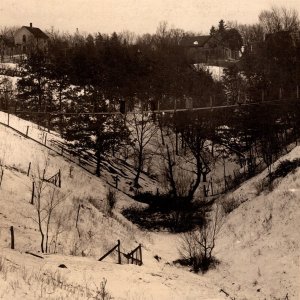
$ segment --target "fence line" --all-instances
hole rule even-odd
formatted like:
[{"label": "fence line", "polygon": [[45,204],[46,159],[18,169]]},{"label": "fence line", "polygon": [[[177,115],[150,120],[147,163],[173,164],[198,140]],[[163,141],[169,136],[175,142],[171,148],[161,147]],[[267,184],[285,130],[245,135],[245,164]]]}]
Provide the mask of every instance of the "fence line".
[{"label": "fence line", "polygon": [[[64,148],[63,147],[63,152],[61,147],[59,150],[57,150],[49,146],[48,145],[37,140],[32,137],[29,136],[27,131],[27,135],[22,132],[19,130],[11,126],[0,121],[0,125],[1,125],[7,128],[11,129],[20,135],[39,144],[39,145],[43,146],[51,151],[52,151],[58,155],[62,156],[63,157],[69,161],[79,166],[91,174],[94,175],[94,174],[92,171],[80,164],[75,160],[71,158],[71,155],[79,157],[80,156],[81,156],[82,159],[85,160],[85,157],[77,154],[71,150]],[[67,152],[69,152],[69,156],[65,155],[64,151]],[[50,144],[54,144],[51,140],[50,143]]]},{"label": "fence line", "polygon": [[[124,115],[122,116],[130,115],[134,115],[138,113],[147,114],[160,114],[182,112],[206,111],[217,110],[221,109],[234,108],[240,108],[246,106],[252,106],[266,104],[278,103],[283,105],[287,105],[287,103],[299,103],[299,98],[295,98],[289,99],[282,98],[275,100],[268,100],[256,102],[252,102],[235,104],[229,105],[209,106],[203,107],[181,108],[177,108],[175,104],[173,109],[167,109],[141,110],[141,112],[137,112],[131,111],[124,113],[119,111],[101,112],[63,112],[59,111],[55,112],[37,111],[19,111],[15,110],[15,114],[39,115],[56,116],[62,115],[66,116],[70,115]],[[2,111],[6,113],[10,113],[7,109]]]},{"label": "fence line", "polygon": [[140,244],[134,249],[131,252],[127,253],[121,252],[121,244],[120,240],[118,240],[116,245],[103,255],[98,261],[101,261],[111,254],[115,251],[117,251],[118,257],[118,264],[122,264],[121,255],[122,253],[127,260],[127,263],[135,264],[140,266],[143,264],[142,257],[142,245]]},{"label": "fence line", "polygon": [[[87,159],[85,155],[78,154],[71,150],[59,145],[60,142],[54,140],[50,140],[50,145],[54,145],[58,149],[51,147],[46,144],[39,141],[29,136],[28,131],[28,125],[26,128],[26,132],[25,134],[19,130],[15,128],[0,121],[0,125],[1,125],[14,131],[25,138],[33,141],[62,157],[68,161],[75,164],[87,172],[92,175],[95,175],[95,172],[96,168],[95,163],[92,158],[88,160]],[[105,183],[114,188],[115,188],[115,185],[110,183],[108,180],[105,180]],[[119,191],[126,195],[130,197],[132,196],[123,191],[118,188],[117,187],[118,191]],[[91,170],[87,167],[85,165],[89,166],[94,169],[92,170]],[[78,159],[72,159],[72,156]],[[28,175],[29,177],[29,172]]]}]

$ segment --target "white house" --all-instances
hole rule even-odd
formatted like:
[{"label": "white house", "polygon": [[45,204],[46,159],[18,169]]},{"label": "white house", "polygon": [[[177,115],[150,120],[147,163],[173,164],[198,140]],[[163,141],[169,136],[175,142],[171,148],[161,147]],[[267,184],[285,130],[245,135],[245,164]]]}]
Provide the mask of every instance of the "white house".
[{"label": "white house", "polygon": [[15,45],[18,50],[18,52],[27,54],[33,51],[39,50],[46,51],[47,51],[49,38],[41,29],[32,26],[32,23],[30,23],[30,26],[23,26],[19,29],[16,32],[14,36]]}]

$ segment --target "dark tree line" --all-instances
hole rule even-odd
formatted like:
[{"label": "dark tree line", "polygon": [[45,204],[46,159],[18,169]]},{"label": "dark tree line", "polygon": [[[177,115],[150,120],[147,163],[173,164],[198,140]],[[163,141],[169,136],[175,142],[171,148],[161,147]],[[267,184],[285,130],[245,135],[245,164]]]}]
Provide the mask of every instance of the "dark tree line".
[{"label": "dark tree line", "polygon": [[[244,51],[240,61],[238,65],[230,67],[225,74],[224,78],[225,84],[225,88],[230,91],[230,99],[235,101],[237,90],[241,95],[241,101],[250,101],[255,102],[267,100],[295,98],[300,96],[299,92],[300,80],[300,24],[298,12],[292,9],[273,7],[269,10],[262,11],[259,16],[259,23],[252,25],[238,24],[235,22],[229,22],[228,26],[237,29],[243,37]],[[234,89],[230,88],[234,85]]]},{"label": "dark tree line", "polygon": [[[100,34],[84,36],[77,33],[71,37],[54,34],[47,53],[37,51],[31,53],[23,63],[25,74],[18,84],[18,110],[36,112],[34,116],[29,117],[39,123],[45,125],[45,118],[38,112],[51,113],[51,121],[47,120],[53,128],[57,128],[65,138],[72,142],[72,147],[77,151],[92,149],[97,160],[97,174],[100,175],[100,167],[102,158],[108,151],[117,150],[120,145],[130,137],[122,115],[110,115],[109,113],[122,109],[123,113],[139,105],[146,109],[185,107],[187,98],[195,106],[209,105],[209,98],[217,89],[220,95],[220,85],[214,82],[208,73],[201,71],[196,72],[186,61],[180,41],[186,33],[181,30],[167,28],[166,24],[161,24],[155,35],[146,35],[139,37],[135,43],[130,43],[124,36],[114,33],[109,36]],[[100,112],[108,113],[107,115],[96,115]],[[95,115],[83,115],[89,112]]]},{"label": "dark tree line", "polygon": [[[75,151],[92,150],[97,161],[96,175],[100,175],[101,162],[108,151],[116,152],[122,144],[135,144],[134,151],[139,159],[137,166],[136,187],[143,167],[144,152],[143,147],[138,147],[137,140],[133,141],[131,133],[141,128],[148,128],[149,117],[144,118],[136,117],[129,130],[126,120],[126,111],[138,107],[142,110],[155,109],[173,109],[185,107],[187,102],[192,103],[192,107],[209,106],[213,98],[215,104],[234,104],[246,101],[255,102],[259,99],[274,99],[278,93],[278,87],[282,87],[282,94],[294,93],[299,76],[299,47],[294,44],[290,35],[274,32],[265,41],[261,40],[259,25],[244,29],[243,37],[249,36],[248,43],[240,63],[227,69],[222,83],[214,82],[210,74],[202,70],[197,71],[187,63],[180,41],[187,33],[178,29],[168,29],[165,23],[161,23],[154,35],[147,34],[136,38],[134,43],[124,35],[113,34],[109,36],[100,34],[84,36],[77,33],[73,36],[53,35],[48,53],[33,52],[22,65],[27,74],[19,81],[18,103],[20,110],[51,113],[51,126],[59,130],[66,139],[70,141]],[[255,158],[259,155],[264,159],[266,166],[270,164],[287,143],[283,140],[288,137],[291,127],[298,138],[296,112],[282,110],[277,113],[274,107],[267,108],[263,106],[258,109],[252,108],[233,111],[212,112],[205,115],[189,112],[162,117],[153,117],[152,124],[160,130],[163,141],[166,128],[171,129],[175,136],[177,145],[180,141],[186,150],[191,154],[195,169],[187,196],[192,199],[201,181],[205,181],[211,169],[211,162],[215,155],[212,148],[209,155],[208,142],[219,144],[245,156],[238,159],[247,163],[249,175],[255,171]],[[174,162],[171,151],[166,147],[166,155],[169,168],[168,173],[171,192],[177,196],[176,183],[172,173]],[[237,29],[229,29],[220,21],[218,30],[212,29],[211,35],[220,32],[230,41],[236,42]],[[256,41],[260,44],[255,52],[250,51],[250,46]],[[220,136],[219,132],[222,126],[229,129]],[[40,123],[45,122],[36,114],[35,120]],[[123,114],[109,114],[121,109]],[[146,141],[138,141],[142,146]],[[101,112],[108,113],[104,115],[97,115]],[[88,112],[94,115],[83,114]]]}]

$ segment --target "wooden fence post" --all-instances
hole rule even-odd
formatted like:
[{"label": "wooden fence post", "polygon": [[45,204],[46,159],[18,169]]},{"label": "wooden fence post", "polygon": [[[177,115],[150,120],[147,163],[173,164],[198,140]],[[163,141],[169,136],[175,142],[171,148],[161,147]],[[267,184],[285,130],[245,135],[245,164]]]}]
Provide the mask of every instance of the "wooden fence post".
[{"label": "wooden fence post", "polygon": [[140,260],[140,264],[142,265],[143,264],[142,257],[142,246],[143,245],[139,244],[139,248]]},{"label": "wooden fence post", "polygon": [[120,244],[120,240],[118,240],[118,245],[117,249],[118,253],[118,264],[121,264],[121,257]]},{"label": "wooden fence post", "polygon": [[29,162],[28,171],[27,172],[27,176],[29,176],[31,167],[31,162]]},{"label": "wooden fence post", "polygon": [[45,139],[44,143],[46,146],[47,140],[47,132],[45,135]]},{"label": "wooden fence post", "polygon": [[35,188],[35,183],[33,180],[32,187],[32,193],[30,205],[31,203],[33,206],[34,202]]},{"label": "wooden fence post", "polygon": [[15,249],[14,240],[14,227],[12,226],[10,227],[11,237],[11,249]]},{"label": "wooden fence post", "polygon": [[80,232],[78,226],[79,215],[81,207],[81,203],[80,205],[79,203],[77,211],[76,222],[75,226],[77,230],[79,238],[80,238]]},{"label": "wooden fence post", "polygon": [[59,182],[58,181],[59,184],[59,188],[61,188],[61,172],[60,168],[58,174],[59,180],[58,178]]},{"label": "wooden fence post", "polygon": [[28,137],[29,126],[27,126],[26,133],[26,137]]},{"label": "wooden fence post", "polygon": [[0,180],[0,186],[1,188],[2,181],[3,179],[4,171],[5,170],[1,169]]},{"label": "wooden fence post", "polygon": [[121,252],[120,245],[120,241],[119,239],[117,244],[118,245],[116,245],[104,255],[97,261],[101,261],[109,255],[116,250],[118,251],[118,263],[121,264]]}]

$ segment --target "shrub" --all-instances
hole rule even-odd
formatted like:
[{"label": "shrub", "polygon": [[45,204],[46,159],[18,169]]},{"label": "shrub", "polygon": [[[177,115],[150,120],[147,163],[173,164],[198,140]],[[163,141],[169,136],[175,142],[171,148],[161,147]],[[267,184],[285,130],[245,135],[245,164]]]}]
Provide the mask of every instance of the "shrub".
[{"label": "shrub", "polygon": [[246,174],[245,173],[241,173],[237,171],[234,171],[234,173],[233,177],[229,176],[231,177],[227,178],[227,184],[228,190],[235,189],[243,183],[247,178]]},{"label": "shrub", "polygon": [[259,196],[263,191],[267,189],[267,188],[270,183],[270,181],[265,179],[261,180],[260,180],[256,182],[255,181],[254,187],[256,192],[256,196]]},{"label": "shrub", "polygon": [[255,183],[256,195],[260,195],[263,191],[268,190],[269,192],[273,191],[273,190],[275,186],[275,180],[281,178],[286,177],[289,173],[293,173],[299,166],[300,168],[300,159],[298,158],[297,158],[293,160],[284,160],[280,162],[276,169],[273,172],[269,173],[267,177],[262,180]]},{"label": "shrub", "polygon": [[[100,211],[104,210],[103,205],[103,201],[100,199],[89,196],[87,199],[87,201]],[[77,200],[80,201],[80,199]]]},{"label": "shrub", "polygon": [[192,229],[197,225],[204,223],[204,219],[205,209],[201,203],[192,202],[188,197],[173,197],[167,194],[159,195],[154,195],[148,192],[146,193],[137,195],[135,199],[149,205],[148,207],[144,209],[134,206],[123,210],[123,215],[130,220],[144,228],[151,230],[167,229],[173,232],[184,232]]},{"label": "shrub", "polygon": [[106,278],[103,278],[102,282],[100,284],[100,288],[97,287],[97,289],[96,294],[94,298],[98,300],[109,300],[113,299],[109,292],[108,292],[106,288],[107,280]]},{"label": "shrub", "polygon": [[268,176],[270,176],[270,180],[271,182],[278,178],[287,176],[289,173],[294,172],[299,166],[300,168],[300,159],[298,158],[295,159],[291,161],[289,160],[285,160],[281,162],[280,163],[277,167],[275,171]]},{"label": "shrub", "polygon": [[115,207],[117,202],[116,193],[114,190],[110,189],[109,189],[106,196],[107,210],[108,214],[111,215],[112,213],[112,211]]},{"label": "shrub", "polygon": [[240,204],[238,200],[233,197],[234,198],[229,198],[224,200],[221,204],[223,208],[225,214],[228,214],[237,208]]},{"label": "shrub", "polygon": [[222,221],[223,217],[220,210],[218,206],[217,206],[212,218],[199,227],[195,230],[184,233],[181,239],[180,247],[179,251],[182,259],[177,262],[186,264],[192,266],[194,272],[198,272],[200,269],[203,273],[208,270],[218,262],[213,255],[213,251],[215,247],[215,243],[216,237],[222,225]]}]

